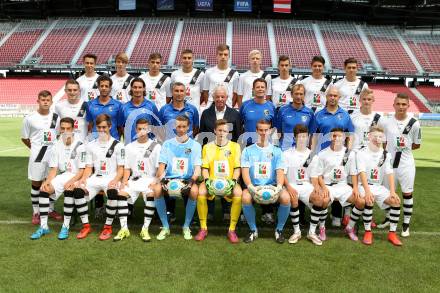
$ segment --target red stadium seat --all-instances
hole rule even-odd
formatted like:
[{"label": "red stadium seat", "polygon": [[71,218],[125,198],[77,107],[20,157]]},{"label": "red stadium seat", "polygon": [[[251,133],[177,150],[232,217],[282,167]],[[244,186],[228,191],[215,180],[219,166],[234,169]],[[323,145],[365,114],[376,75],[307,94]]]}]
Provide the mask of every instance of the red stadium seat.
[{"label": "red stadium seat", "polygon": [[417,90],[431,103],[436,104],[440,104],[440,87],[429,86],[427,85],[419,85],[418,87],[417,85]]}]

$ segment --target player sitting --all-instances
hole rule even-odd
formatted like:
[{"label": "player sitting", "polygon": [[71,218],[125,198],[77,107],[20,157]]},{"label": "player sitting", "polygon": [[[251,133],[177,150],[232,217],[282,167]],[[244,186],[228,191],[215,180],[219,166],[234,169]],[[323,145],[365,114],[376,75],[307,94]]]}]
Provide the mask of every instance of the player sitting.
[{"label": "player sitting", "polygon": [[242,176],[243,180],[246,187],[243,191],[242,206],[244,214],[250,229],[250,233],[244,241],[246,243],[251,243],[258,237],[258,233],[256,223],[255,209],[253,205],[253,201],[262,204],[272,204],[279,201],[277,224],[275,234],[275,238],[278,243],[284,243],[285,240],[282,233],[285,223],[288,218],[290,209],[290,197],[286,190],[283,189],[284,179],[284,165],[282,153],[280,149],[269,142],[271,131],[271,123],[265,120],[258,120],[256,127],[258,142],[245,148],[241,156]]},{"label": "player sitting", "polygon": [[124,173],[118,196],[118,214],[121,225],[121,229],[113,240],[118,241],[130,235],[127,223],[128,203],[134,205],[139,196],[142,195],[145,203],[144,212],[144,223],[140,235],[143,241],[147,242],[151,240],[148,229],[155,211],[153,188],[156,178],[155,178],[161,146],[156,142],[148,138],[148,132],[149,121],[143,118],[136,121],[136,133],[137,139],[125,147],[126,151]]},{"label": "player sitting", "polygon": [[[311,177],[318,179],[320,185],[322,189],[321,196],[325,206],[337,199],[343,207],[344,206],[351,204],[355,205],[351,211],[350,220],[345,230],[351,240],[357,241],[358,239],[354,230],[354,226],[356,222],[363,213],[364,205],[364,200],[359,194],[357,180],[357,174],[355,158],[355,154],[343,146],[344,138],[344,131],[340,128],[335,128],[331,130],[331,142],[330,147],[323,149],[317,156],[317,160],[313,165]],[[353,189],[347,183],[347,179],[348,175],[352,177]],[[325,231],[321,231],[323,235],[321,235],[321,240],[326,240]]]},{"label": "player sitting", "polygon": [[[373,212],[373,206],[375,201],[381,209],[388,209],[390,206],[390,215],[389,213],[390,225],[388,239],[393,245],[402,246],[401,242],[396,234],[396,230],[400,215],[400,200],[395,191],[395,186],[394,182],[393,169],[391,165],[391,156],[382,146],[385,140],[384,129],[378,126],[372,126],[368,134],[368,144],[357,152],[357,165],[360,178],[360,183],[359,190],[365,201],[365,206],[363,216],[365,231],[363,243],[369,245],[373,244],[373,235],[371,231],[371,223]],[[387,189],[383,184],[386,179],[391,189]]]},{"label": "player sitting", "polygon": [[159,158],[159,165],[157,174],[157,178],[162,180],[162,189],[155,193],[155,203],[157,212],[162,223],[162,231],[155,237],[159,240],[164,240],[170,233],[169,225],[166,211],[165,196],[187,198],[185,217],[185,221],[183,227],[183,235],[186,240],[191,240],[192,236],[189,228],[196,208],[198,192],[198,187],[195,180],[200,176],[201,156],[201,145],[189,137],[187,133],[189,128],[190,122],[186,115],[176,116],[175,124],[176,137],[165,141],[162,147]]},{"label": "player sitting", "polygon": [[[75,198],[83,198],[87,191],[91,201],[102,189],[106,193],[107,197],[106,215],[106,219],[104,227],[99,237],[100,240],[106,240],[111,238],[112,232],[112,225],[118,206],[118,189],[123,173],[123,169],[125,153],[122,143],[115,139],[110,135],[111,121],[111,117],[106,114],[99,114],[96,119],[96,127],[98,134],[98,138],[87,144],[86,151],[86,167],[83,176],[80,181],[79,188],[75,188],[74,193]],[[124,210],[121,209],[120,213],[123,214]],[[94,167],[94,174],[91,173]]]},{"label": "player sitting", "polygon": [[216,121],[214,132],[216,136],[215,141],[209,143],[203,147],[202,156],[202,175],[205,181],[200,184],[199,191],[199,196],[197,200],[197,209],[200,221],[200,230],[194,239],[198,241],[203,241],[206,237],[208,233],[207,226],[207,217],[208,211],[207,200],[215,200],[216,195],[224,197],[226,201],[232,202],[230,224],[227,236],[231,243],[238,243],[239,241],[235,231],[236,226],[241,210],[241,200],[242,190],[237,181],[240,176],[240,147],[237,143],[233,142],[228,139],[229,129],[227,120],[220,119]]}]

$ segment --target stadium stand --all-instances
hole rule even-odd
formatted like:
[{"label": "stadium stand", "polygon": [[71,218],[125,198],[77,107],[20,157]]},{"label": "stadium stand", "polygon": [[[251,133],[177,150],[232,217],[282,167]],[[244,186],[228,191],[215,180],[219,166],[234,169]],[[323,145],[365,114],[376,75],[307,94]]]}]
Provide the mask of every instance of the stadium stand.
[{"label": "stadium stand", "polygon": [[362,65],[366,63],[371,63],[370,58],[357,32],[353,23],[333,22],[320,22],[319,25],[330,59],[333,69],[344,69],[344,60],[351,57],[355,57],[358,61],[358,67],[362,69]]},{"label": "stadium stand", "polygon": [[19,64],[29,51],[30,51],[34,44],[45,30],[50,24],[50,22],[37,20],[23,20],[18,28],[0,48],[0,66],[11,66],[17,64]]},{"label": "stadium stand", "polygon": [[249,60],[248,55],[251,50],[256,49],[260,50],[263,56],[262,65],[262,69],[264,69],[271,66],[271,57],[270,53],[267,29],[267,24],[265,21],[251,20],[237,20],[233,22],[233,33],[232,56],[232,64],[236,66],[239,69],[249,69]]},{"label": "stadium stand", "polygon": [[177,23],[177,19],[155,19],[153,20],[146,20],[130,58],[130,63],[132,68],[145,68],[150,53],[159,52],[162,56],[164,65],[167,63],[176,29]]},{"label": "stadium stand", "polygon": [[397,74],[415,74],[417,70],[415,66],[405,51],[403,47],[390,27],[380,26],[364,26],[363,28],[384,70],[390,73]]},{"label": "stadium stand", "polygon": [[213,66],[216,64],[216,52],[215,48],[218,44],[226,42],[226,30],[227,22],[222,20],[196,19],[193,20],[189,19],[184,21],[184,26],[179,45],[176,61],[177,64],[182,50],[189,48],[193,50],[194,58],[205,59],[208,65]]},{"label": "stadium stand", "polygon": [[368,85],[374,92],[375,97],[374,110],[378,111],[387,112],[394,112],[393,106],[393,102],[395,97],[397,93],[403,93],[407,94],[410,98],[410,112],[418,113],[422,112],[426,113],[430,112],[428,108],[404,85],[394,84],[372,84],[372,83]]},{"label": "stadium stand", "polygon": [[417,89],[429,102],[433,104],[440,105],[440,87],[436,87],[427,85],[420,85],[416,87],[418,88]]},{"label": "stadium stand", "polygon": [[311,25],[313,23],[306,21],[273,21],[276,45],[278,55],[284,54],[289,56],[291,60],[293,68],[309,70],[311,58],[315,55],[320,55],[320,53],[316,38]]},{"label": "stadium stand", "polygon": [[72,19],[70,20],[62,20],[58,22],[34,55],[34,57],[41,57],[40,64],[69,64],[73,56],[85,37],[92,23],[92,20],[84,19]]},{"label": "stadium stand", "polygon": [[[88,53],[92,53],[98,56],[97,64],[106,64],[118,53],[125,50],[127,46],[136,23],[135,19],[111,19],[102,20],[83,52],[82,56]],[[82,64],[82,57],[78,60],[78,64]],[[111,41],[109,41],[109,36],[111,36]]]},{"label": "stadium stand", "polygon": [[435,37],[426,33],[424,34],[411,35],[409,34],[405,35],[406,41],[414,54],[425,70],[427,72],[440,72],[440,40],[439,36]]}]

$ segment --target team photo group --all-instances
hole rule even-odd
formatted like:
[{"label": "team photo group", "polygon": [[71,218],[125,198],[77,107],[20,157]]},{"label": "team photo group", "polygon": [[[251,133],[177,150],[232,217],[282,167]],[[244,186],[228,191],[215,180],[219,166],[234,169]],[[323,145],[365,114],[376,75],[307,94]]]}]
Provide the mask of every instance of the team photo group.
[{"label": "team photo group", "polygon": [[[139,238],[146,242],[152,241],[148,228],[155,217],[160,221],[160,231],[153,239],[163,241],[171,234],[170,224],[176,221],[176,199],[184,201],[184,216],[181,233],[186,240],[202,241],[208,237],[208,224],[213,217],[215,198],[220,199],[223,218],[229,225],[226,236],[230,243],[241,242],[235,228],[239,222],[246,223],[249,229],[241,238],[244,243],[253,243],[259,236],[256,209],[261,209],[261,221],[273,227],[275,242],[295,244],[300,240],[307,224],[306,238],[315,245],[323,245],[327,238],[326,224],[341,228],[351,241],[358,241],[358,233],[366,245],[373,244],[372,227],[388,229],[387,240],[395,246],[403,245],[399,237],[410,237],[415,171],[413,151],[421,147],[421,128],[418,120],[411,115],[409,96],[398,93],[393,100],[394,113],[387,115],[374,111],[375,93],[357,76],[358,62],[354,57],[344,61],[345,76],[337,81],[324,75],[325,59],[321,56],[311,56],[309,77],[295,79],[291,74],[292,63],[287,55],[278,56],[278,75],[275,79],[261,69],[263,55],[257,50],[249,51],[249,70],[241,74],[229,66],[230,51],[228,45],[220,44],[216,48],[217,65],[204,71],[193,67],[194,53],[188,48],[179,55],[181,67],[169,76],[161,72],[162,56],[158,53],[149,54],[147,72],[135,77],[128,73],[129,59],[126,53],[119,53],[115,58],[116,72],[112,75],[98,75],[95,70],[97,57],[91,53],[83,56],[84,74],[65,83],[65,98],[55,102],[50,91],[38,89],[37,110],[24,118],[21,139],[30,150],[28,178],[31,182],[32,224],[40,226],[30,237],[34,241],[51,233],[47,218],[63,222],[57,238],[63,241],[69,237],[71,223],[78,217],[83,226],[75,238],[84,239],[92,232],[89,214],[105,220],[98,239],[120,241],[130,236],[129,228],[137,199],[143,201],[144,219]],[[385,219],[376,225],[373,215],[374,205],[385,212]],[[62,194],[64,202],[62,215],[53,207]],[[115,217],[120,223],[120,231],[114,233],[112,228]],[[197,235],[190,230],[200,225]],[[196,213],[199,217],[196,225],[193,218]],[[364,232],[357,232],[362,224]]]}]

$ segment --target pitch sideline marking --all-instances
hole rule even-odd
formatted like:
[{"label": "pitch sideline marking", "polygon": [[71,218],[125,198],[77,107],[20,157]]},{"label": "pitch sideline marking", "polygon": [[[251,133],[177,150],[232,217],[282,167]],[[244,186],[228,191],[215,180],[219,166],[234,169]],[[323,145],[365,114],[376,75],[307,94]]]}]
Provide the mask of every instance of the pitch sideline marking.
[{"label": "pitch sideline marking", "polygon": [[24,148],[24,146],[19,146],[21,147],[12,148],[1,150],[0,149],[0,153],[5,152],[19,150]]}]

